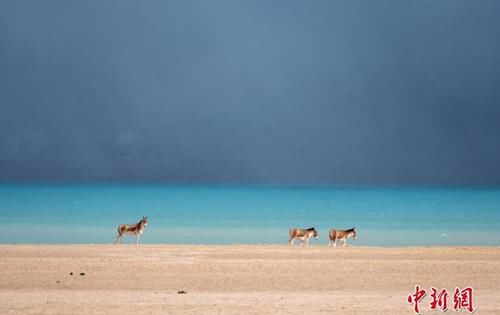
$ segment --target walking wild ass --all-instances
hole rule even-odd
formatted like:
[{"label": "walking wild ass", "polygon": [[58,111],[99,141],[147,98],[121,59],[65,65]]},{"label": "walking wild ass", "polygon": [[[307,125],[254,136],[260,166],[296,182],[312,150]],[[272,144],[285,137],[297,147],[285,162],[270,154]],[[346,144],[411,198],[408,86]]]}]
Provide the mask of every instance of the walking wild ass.
[{"label": "walking wild ass", "polygon": [[147,216],[143,216],[141,220],[138,223],[134,224],[122,224],[118,226],[118,234],[114,242],[116,244],[119,239],[121,244],[123,241],[123,236],[126,235],[135,235],[136,237],[136,246],[140,245],[139,244],[139,240],[142,234],[148,223],[148,219]]},{"label": "walking wild ass", "polygon": [[357,237],[355,228],[353,226],[353,228],[346,230],[336,230],[334,229],[330,230],[329,235],[329,246],[334,245],[334,248],[337,244],[337,240],[341,240],[343,242],[343,246],[347,246],[347,239],[351,237],[354,239],[358,238]]},{"label": "walking wild ass", "polygon": [[306,229],[301,229],[293,228],[289,230],[289,244],[292,245],[295,239],[299,239],[301,242],[301,247],[303,244],[305,239],[306,242],[306,246],[309,246],[309,240],[312,236],[313,237],[318,240],[318,233],[314,226],[310,228]]}]

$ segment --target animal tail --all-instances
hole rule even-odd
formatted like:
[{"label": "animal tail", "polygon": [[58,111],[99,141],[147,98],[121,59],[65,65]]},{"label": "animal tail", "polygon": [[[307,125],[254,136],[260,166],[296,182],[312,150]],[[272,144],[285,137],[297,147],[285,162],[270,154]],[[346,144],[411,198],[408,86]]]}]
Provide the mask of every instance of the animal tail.
[{"label": "animal tail", "polygon": [[333,241],[335,241],[336,237],[335,234],[336,236],[336,230],[331,230],[329,233],[329,239]]},{"label": "animal tail", "polygon": [[118,234],[115,239],[114,242],[114,244],[116,244],[118,240],[118,239],[122,237],[121,228],[120,230],[121,225],[119,226],[118,226],[117,230]]}]

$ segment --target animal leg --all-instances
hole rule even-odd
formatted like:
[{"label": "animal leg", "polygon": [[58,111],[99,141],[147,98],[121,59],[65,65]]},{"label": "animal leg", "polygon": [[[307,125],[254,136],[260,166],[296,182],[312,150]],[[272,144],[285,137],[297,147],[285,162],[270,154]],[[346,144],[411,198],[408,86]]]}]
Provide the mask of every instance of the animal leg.
[{"label": "animal leg", "polygon": [[136,239],[136,246],[140,245],[139,244],[140,234],[137,234]]},{"label": "animal leg", "polygon": [[292,246],[293,246],[293,245],[295,238],[290,238],[289,241],[289,245]]},{"label": "animal leg", "polygon": [[347,242],[346,239],[343,239],[343,247],[346,247],[347,246]]}]

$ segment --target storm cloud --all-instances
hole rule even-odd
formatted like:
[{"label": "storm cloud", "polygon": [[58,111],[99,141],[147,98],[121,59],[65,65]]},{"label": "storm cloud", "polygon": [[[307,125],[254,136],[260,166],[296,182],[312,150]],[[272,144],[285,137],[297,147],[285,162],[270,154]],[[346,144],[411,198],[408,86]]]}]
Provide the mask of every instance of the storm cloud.
[{"label": "storm cloud", "polygon": [[220,1],[4,1],[0,2],[0,181],[131,181],[344,184],[500,184],[500,1]]}]

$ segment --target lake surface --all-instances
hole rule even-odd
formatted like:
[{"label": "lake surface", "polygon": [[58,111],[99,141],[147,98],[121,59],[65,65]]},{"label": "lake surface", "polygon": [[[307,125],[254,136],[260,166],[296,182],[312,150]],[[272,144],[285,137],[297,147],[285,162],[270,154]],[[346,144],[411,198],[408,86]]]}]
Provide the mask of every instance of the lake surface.
[{"label": "lake surface", "polygon": [[[453,187],[414,188],[396,187],[281,187],[259,186],[184,185],[134,184],[73,184],[67,185],[45,184],[1,184],[0,189],[0,218],[3,224],[0,230],[0,243],[112,243],[119,223],[135,223],[144,215],[149,216],[149,224],[142,239],[143,243],[186,243],[207,244],[262,243],[288,243],[288,228],[316,226],[319,231],[319,239],[311,241],[311,245],[327,245],[329,228],[357,228],[359,239],[349,242],[354,245],[374,246],[455,245],[500,245],[500,187],[479,188]],[[126,241],[131,243],[134,239],[129,237]]]}]

